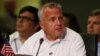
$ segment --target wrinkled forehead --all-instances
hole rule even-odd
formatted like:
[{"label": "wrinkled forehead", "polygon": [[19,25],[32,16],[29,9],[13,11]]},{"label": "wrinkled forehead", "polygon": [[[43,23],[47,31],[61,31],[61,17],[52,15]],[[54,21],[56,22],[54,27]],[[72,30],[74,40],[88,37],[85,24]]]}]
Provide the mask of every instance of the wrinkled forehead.
[{"label": "wrinkled forehead", "polygon": [[90,17],[87,19],[91,20],[95,20],[100,21],[100,15],[96,15],[92,16],[88,16]]},{"label": "wrinkled forehead", "polygon": [[53,17],[61,17],[62,15],[62,11],[60,9],[54,8],[45,8],[43,12],[43,16],[44,18]]},{"label": "wrinkled forehead", "polygon": [[42,8],[42,12],[41,10],[42,13],[40,18],[41,18],[40,22],[41,20],[44,21],[43,19],[46,19],[51,16],[62,16],[62,10],[60,8],[56,7],[46,7]]}]

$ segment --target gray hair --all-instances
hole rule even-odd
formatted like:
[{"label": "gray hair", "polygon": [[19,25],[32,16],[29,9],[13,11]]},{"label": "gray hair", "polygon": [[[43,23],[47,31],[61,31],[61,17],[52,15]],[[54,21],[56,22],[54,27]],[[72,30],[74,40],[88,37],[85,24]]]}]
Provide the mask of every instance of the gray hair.
[{"label": "gray hair", "polygon": [[52,2],[50,3],[46,3],[38,12],[39,21],[40,19],[41,21],[41,17],[45,8],[49,7],[50,8],[57,8],[61,10],[62,12],[62,6],[59,4]]}]

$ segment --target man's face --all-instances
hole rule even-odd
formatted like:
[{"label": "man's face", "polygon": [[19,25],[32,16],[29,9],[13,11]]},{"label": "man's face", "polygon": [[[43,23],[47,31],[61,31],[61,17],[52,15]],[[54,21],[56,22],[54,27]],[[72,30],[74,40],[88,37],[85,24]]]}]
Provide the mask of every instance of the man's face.
[{"label": "man's face", "polygon": [[35,23],[33,25],[33,21],[32,21],[34,18],[33,14],[27,11],[26,11],[22,13],[18,16],[18,18],[16,26],[17,31],[21,32],[25,32],[23,33],[28,32],[26,33],[31,32],[35,30],[36,30],[34,25]]},{"label": "man's face", "polygon": [[96,34],[100,34],[100,15],[96,16],[90,16],[88,19],[87,32],[89,33]]},{"label": "man's face", "polygon": [[55,38],[61,37],[64,32],[65,29],[64,24],[62,13],[59,9],[55,8],[51,9],[52,8],[45,8],[45,11],[44,9],[43,13],[40,24],[43,30],[46,32],[47,36],[49,36]]}]

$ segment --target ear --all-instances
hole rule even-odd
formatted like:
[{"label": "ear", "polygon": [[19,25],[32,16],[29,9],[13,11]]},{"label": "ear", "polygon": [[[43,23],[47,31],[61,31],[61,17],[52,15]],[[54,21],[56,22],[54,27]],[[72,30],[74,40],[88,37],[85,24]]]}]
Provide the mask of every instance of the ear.
[{"label": "ear", "polygon": [[44,27],[43,26],[43,22],[39,22],[40,27],[43,29]]}]

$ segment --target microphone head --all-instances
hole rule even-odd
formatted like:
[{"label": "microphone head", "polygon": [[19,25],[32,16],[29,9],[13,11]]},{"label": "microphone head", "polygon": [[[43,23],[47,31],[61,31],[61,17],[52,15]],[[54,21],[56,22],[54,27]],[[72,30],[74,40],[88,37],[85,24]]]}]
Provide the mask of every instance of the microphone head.
[{"label": "microphone head", "polygon": [[40,43],[41,45],[44,40],[42,37],[40,40]]}]

